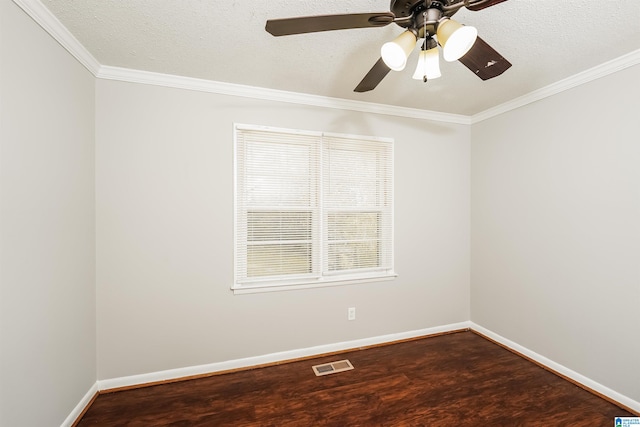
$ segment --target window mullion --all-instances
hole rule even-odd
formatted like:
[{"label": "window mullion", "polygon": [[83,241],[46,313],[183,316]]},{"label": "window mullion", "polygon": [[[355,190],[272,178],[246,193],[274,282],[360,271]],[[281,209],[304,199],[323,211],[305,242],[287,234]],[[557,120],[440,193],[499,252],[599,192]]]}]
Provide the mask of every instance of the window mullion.
[{"label": "window mullion", "polygon": [[325,172],[325,140],[323,135],[321,134],[318,153],[319,158],[318,173],[318,183],[319,187],[318,202],[318,227],[316,231],[319,235],[317,253],[316,251],[318,257],[317,264],[319,275],[322,276],[326,270],[326,258],[327,236],[325,220],[325,184],[324,180]]}]

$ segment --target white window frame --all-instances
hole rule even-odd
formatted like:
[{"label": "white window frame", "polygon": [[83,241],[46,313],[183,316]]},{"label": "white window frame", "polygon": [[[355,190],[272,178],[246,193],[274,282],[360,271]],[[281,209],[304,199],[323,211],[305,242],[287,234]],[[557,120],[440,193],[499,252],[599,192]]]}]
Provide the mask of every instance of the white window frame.
[{"label": "white window frame", "polygon": [[[287,129],[234,123],[234,281],[231,288],[235,294],[267,292],[342,285],[387,280],[391,280],[397,276],[394,270],[393,249],[394,245],[393,156],[393,139],[387,138]],[[298,135],[302,138],[317,138],[319,142],[317,155],[319,159],[315,172],[318,176],[316,177],[318,205],[317,212],[312,214],[314,223],[312,228],[313,266],[314,274],[293,274],[285,276],[268,276],[251,279],[240,277],[239,270],[246,274],[247,252],[248,243],[246,218],[254,209],[243,207],[240,180],[246,180],[246,176],[240,176],[240,163],[245,161],[239,158],[245,151],[239,149],[239,133],[253,131],[281,134],[285,138],[294,138]],[[385,185],[384,208],[372,208],[354,209],[355,212],[376,212],[384,210],[380,215],[380,221],[384,220],[384,230],[379,232],[384,235],[379,240],[384,240],[380,247],[379,257],[384,258],[384,265],[371,268],[358,268],[352,271],[329,271],[328,261],[330,241],[327,235],[328,196],[325,200],[325,188],[328,184],[324,176],[327,172],[327,141],[344,139],[353,143],[360,149],[371,143],[370,153],[376,154],[377,150],[384,151],[383,157],[389,161],[383,166],[389,169],[384,178]]]}]

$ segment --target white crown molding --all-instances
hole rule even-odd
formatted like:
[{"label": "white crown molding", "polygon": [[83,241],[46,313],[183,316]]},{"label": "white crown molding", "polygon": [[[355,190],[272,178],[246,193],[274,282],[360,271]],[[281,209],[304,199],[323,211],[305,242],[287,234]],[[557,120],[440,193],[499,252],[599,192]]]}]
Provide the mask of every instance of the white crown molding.
[{"label": "white crown molding", "polygon": [[124,387],[137,386],[157,382],[244,368],[287,361],[330,353],[350,350],[374,345],[390,343],[402,340],[455,331],[469,329],[470,322],[466,321],[458,323],[418,330],[349,341],[294,350],[203,365],[168,370],[157,372],[96,381],[98,390],[102,391]]},{"label": "white crown molding", "polygon": [[586,83],[640,63],[640,49],[535,91],[471,116],[443,113],[432,111],[305,94],[171,75],[101,65],[93,56],[43,4],[40,0],[12,0],[21,8],[95,76],[99,78],[147,84],[228,95],[322,107],[418,119],[469,125],[477,123]]},{"label": "white crown molding", "polygon": [[40,0],[12,0],[20,7],[38,24],[94,75],[98,78],[124,81],[228,95],[313,106],[378,114],[469,125],[470,120],[469,116],[443,113],[419,109],[401,107],[291,92],[193,78],[122,68],[101,65],[95,58],[43,4]]},{"label": "white crown molding", "polygon": [[470,322],[470,328],[475,331],[533,360],[543,366],[572,380],[625,406],[637,412],[640,412],[640,402],[634,400],[603,385],[554,361],[493,332],[473,322]]},{"label": "white crown molding", "polygon": [[471,120],[468,116],[436,112],[432,111],[351,100],[314,95],[236,84],[144,71],[108,66],[101,66],[97,78],[169,87],[227,95],[321,107],[412,118],[469,125]]},{"label": "white crown molding", "polygon": [[537,101],[546,98],[575,87],[609,75],[640,63],[640,49],[589,69],[567,78],[497,106],[476,114],[470,117],[471,124],[474,124]]},{"label": "white crown molding", "polygon": [[40,0],[12,0],[22,9],[39,25],[48,33],[64,48],[73,56],[95,76],[100,68],[101,64],[93,56],[67,29]]}]

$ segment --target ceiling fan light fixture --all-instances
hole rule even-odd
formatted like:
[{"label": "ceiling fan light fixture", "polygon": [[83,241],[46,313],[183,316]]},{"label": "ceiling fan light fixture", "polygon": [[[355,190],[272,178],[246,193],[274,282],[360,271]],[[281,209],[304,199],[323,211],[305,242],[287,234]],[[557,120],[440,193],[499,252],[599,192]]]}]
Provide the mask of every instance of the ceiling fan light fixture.
[{"label": "ceiling fan light fixture", "polygon": [[417,66],[412,78],[418,80],[422,80],[426,79],[429,80],[441,77],[441,73],[439,65],[439,53],[437,48],[427,50],[421,50]]},{"label": "ceiling fan light fixture", "polygon": [[421,80],[425,81],[441,77],[441,73],[439,63],[439,52],[437,46],[432,47],[427,44],[420,52],[417,66],[412,78],[417,80]]},{"label": "ceiling fan light fixture", "polygon": [[451,19],[446,18],[439,22],[436,34],[439,42],[443,49],[443,56],[446,61],[450,62],[458,60],[468,52],[475,42],[478,34],[475,27],[463,25]]},{"label": "ceiling fan light fixture", "polygon": [[326,15],[302,16],[290,18],[268,19],[265,25],[265,30],[274,36],[281,36],[360,28],[384,27],[393,23],[405,31],[393,40],[383,45],[380,50],[381,56],[353,90],[358,93],[372,91],[392,70],[401,71],[406,67],[407,61],[419,38],[424,44],[420,50],[425,51],[420,54],[418,70],[414,73],[414,78],[426,80],[440,77],[438,44],[442,48],[445,61],[458,61],[481,79],[486,80],[499,76],[513,65],[479,37],[475,28],[463,25],[449,18],[463,8],[474,11],[488,8],[506,0],[391,0],[389,12],[357,13],[346,13]]},{"label": "ceiling fan light fixture", "polygon": [[400,71],[405,68],[408,56],[415,47],[417,40],[416,34],[409,29],[401,34],[392,41],[384,44],[381,49],[381,56],[384,62],[391,70]]}]

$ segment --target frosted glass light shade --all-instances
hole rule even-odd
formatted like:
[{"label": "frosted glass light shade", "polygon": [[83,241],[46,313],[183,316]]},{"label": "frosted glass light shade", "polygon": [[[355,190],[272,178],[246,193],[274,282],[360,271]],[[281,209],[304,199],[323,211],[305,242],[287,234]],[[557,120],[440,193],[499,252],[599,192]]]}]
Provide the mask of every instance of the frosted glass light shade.
[{"label": "frosted glass light shade", "polygon": [[381,56],[384,62],[391,70],[400,71],[405,68],[408,56],[415,47],[417,39],[414,33],[410,31],[405,31],[392,41],[384,44],[381,49]]},{"label": "frosted glass light shade", "polygon": [[459,59],[469,51],[475,42],[477,37],[477,28],[470,26],[465,26],[451,19],[445,19],[439,23],[437,30],[437,37],[439,42],[443,49],[443,56],[446,61],[451,62]]},{"label": "frosted glass light shade", "polygon": [[427,50],[421,50],[416,69],[412,78],[418,80],[423,80],[425,76],[429,80],[441,77],[441,73],[439,65],[439,56],[438,47]]}]

